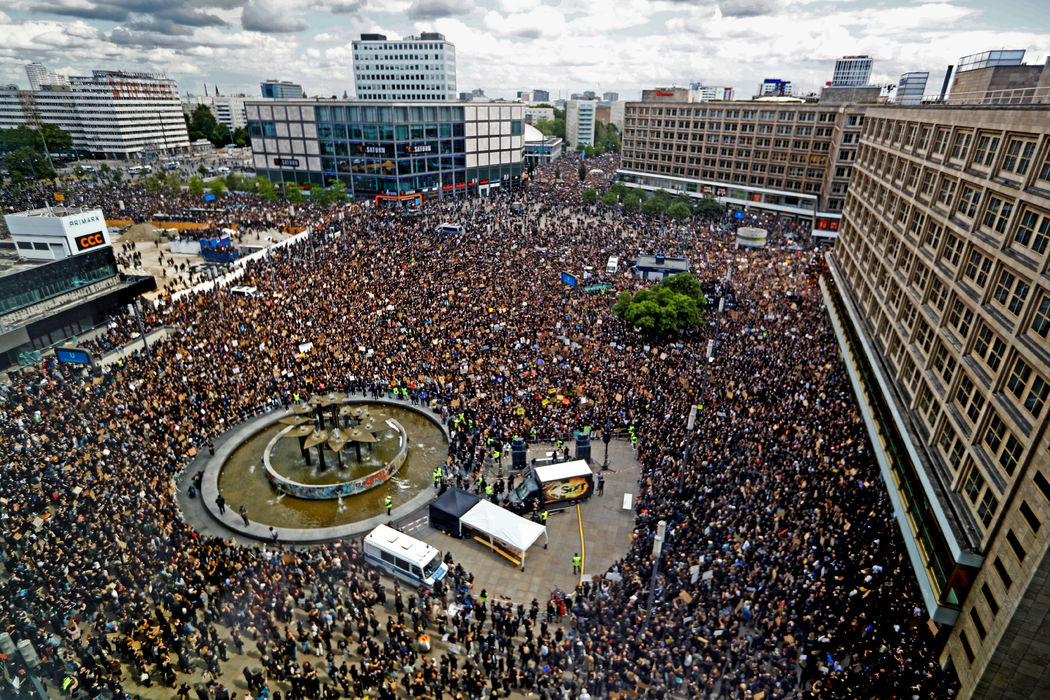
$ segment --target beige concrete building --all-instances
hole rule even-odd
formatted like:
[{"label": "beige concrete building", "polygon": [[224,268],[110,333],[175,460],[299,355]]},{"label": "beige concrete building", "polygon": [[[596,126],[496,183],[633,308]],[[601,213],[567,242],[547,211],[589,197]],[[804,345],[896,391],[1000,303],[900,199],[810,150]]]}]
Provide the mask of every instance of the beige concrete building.
[{"label": "beige concrete building", "polygon": [[941,661],[955,669],[962,684],[961,697],[1042,698],[1050,687],[1050,563],[1046,556],[1050,534],[1050,295],[1050,105],[1010,107],[928,106],[866,108],[838,239],[828,257],[829,271],[822,281],[828,307],[927,610],[944,640]]},{"label": "beige concrete building", "polygon": [[810,223],[816,231],[837,232],[864,117],[864,107],[812,103],[751,101],[708,103],[696,101],[694,92],[679,88],[643,91],[643,101],[625,103],[620,178],[628,184],[648,189],[663,189],[699,197],[710,194],[732,207],[781,215]]}]

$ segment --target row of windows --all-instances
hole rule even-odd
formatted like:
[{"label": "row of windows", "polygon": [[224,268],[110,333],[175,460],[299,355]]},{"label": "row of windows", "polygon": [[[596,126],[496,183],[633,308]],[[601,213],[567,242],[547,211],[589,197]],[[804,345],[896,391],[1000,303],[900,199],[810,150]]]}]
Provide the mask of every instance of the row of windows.
[{"label": "row of windows", "polygon": [[[825,111],[799,110],[792,108],[780,110],[730,109],[684,106],[655,106],[627,105],[624,117],[672,117],[775,121],[789,121],[831,123],[836,122],[836,111]],[[847,122],[850,126],[863,124],[862,115],[849,115]]]}]

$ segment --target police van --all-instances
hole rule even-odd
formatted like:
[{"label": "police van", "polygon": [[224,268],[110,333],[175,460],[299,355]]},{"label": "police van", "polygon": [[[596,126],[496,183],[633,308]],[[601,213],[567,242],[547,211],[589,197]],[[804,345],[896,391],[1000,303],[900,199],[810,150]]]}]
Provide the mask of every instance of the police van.
[{"label": "police van", "polygon": [[435,233],[441,235],[454,235],[463,233],[465,229],[462,225],[450,223],[444,223],[435,228]]},{"label": "police van", "polygon": [[614,256],[610,256],[607,262],[606,270],[606,274],[610,275],[614,275],[618,270],[618,257]]},{"label": "police van", "polygon": [[432,587],[447,574],[447,567],[442,561],[440,550],[385,525],[379,525],[364,538],[364,555],[374,565],[385,570],[393,576],[413,585],[422,584],[428,588]]}]

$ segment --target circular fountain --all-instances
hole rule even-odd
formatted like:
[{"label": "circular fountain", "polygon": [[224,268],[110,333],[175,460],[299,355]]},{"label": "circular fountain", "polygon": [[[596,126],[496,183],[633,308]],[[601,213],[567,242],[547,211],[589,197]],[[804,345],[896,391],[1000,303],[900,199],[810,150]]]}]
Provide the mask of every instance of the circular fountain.
[{"label": "circular fountain", "polygon": [[[354,399],[341,394],[324,394],[238,426],[216,441],[216,455],[207,462],[201,486],[201,505],[226,528],[259,539],[271,538],[270,527],[276,528],[281,542],[318,542],[363,533],[378,525],[414,512],[432,498],[432,471],[444,463],[448,453],[448,432],[435,413],[400,401]],[[220,513],[214,501],[220,493],[226,502],[226,513]],[[237,512],[243,504],[250,522],[245,525]],[[393,515],[387,516],[386,499],[390,499]]]}]

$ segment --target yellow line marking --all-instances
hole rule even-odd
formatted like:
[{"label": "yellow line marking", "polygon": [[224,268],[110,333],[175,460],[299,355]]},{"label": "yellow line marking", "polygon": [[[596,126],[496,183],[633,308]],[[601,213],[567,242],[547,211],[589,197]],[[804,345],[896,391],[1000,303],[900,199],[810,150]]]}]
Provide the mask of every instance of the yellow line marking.
[{"label": "yellow line marking", "polygon": [[582,517],[579,503],[576,507],[578,522],[580,540],[581,554],[580,579],[578,582],[582,584],[582,578],[586,562],[586,555],[582,525]]}]

